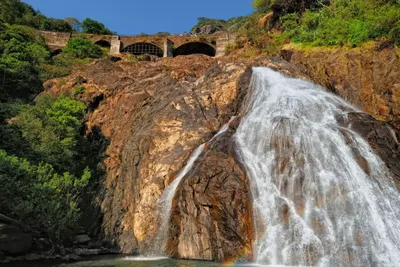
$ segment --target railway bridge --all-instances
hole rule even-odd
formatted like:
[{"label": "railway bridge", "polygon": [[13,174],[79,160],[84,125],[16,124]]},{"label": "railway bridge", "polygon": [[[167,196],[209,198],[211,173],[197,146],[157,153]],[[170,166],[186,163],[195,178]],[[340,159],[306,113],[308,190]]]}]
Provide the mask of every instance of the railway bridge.
[{"label": "railway bridge", "polygon": [[70,39],[78,37],[88,39],[101,46],[108,49],[110,55],[117,55],[121,53],[130,53],[136,55],[150,54],[160,57],[173,57],[181,55],[200,54],[216,57],[223,56],[225,51],[225,46],[234,41],[235,36],[228,32],[218,32],[212,35],[192,36],[177,35],[163,36],[154,35],[152,36],[127,36],[105,35],[99,35],[75,33],[67,33],[55,32],[39,31],[39,34],[43,36],[48,47],[56,54],[60,52],[68,43]]}]

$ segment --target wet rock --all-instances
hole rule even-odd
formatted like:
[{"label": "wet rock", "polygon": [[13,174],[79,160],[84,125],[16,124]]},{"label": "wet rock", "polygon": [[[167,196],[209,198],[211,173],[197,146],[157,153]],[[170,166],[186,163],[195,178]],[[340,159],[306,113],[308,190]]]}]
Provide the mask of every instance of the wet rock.
[{"label": "wet rock", "polygon": [[234,147],[231,137],[234,131],[231,130],[219,138],[209,146],[203,156],[181,184],[175,198],[172,210],[169,249],[173,257],[202,260],[217,261],[246,259],[250,261],[254,236],[252,218],[252,208],[249,196],[250,192],[246,176],[235,156]]},{"label": "wet rock", "polygon": [[41,258],[38,254],[34,253],[32,254],[30,254],[25,257],[25,260],[30,261],[36,261],[41,259]]},{"label": "wet rock", "polygon": [[79,244],[84,244],[89,243],[90,240],[91,242],[91,238],[87,235],[77,235],[76,237],[75,235],[74,243]]},{"label": "wet rock", "polygon": [[70,254],[63,256],[61,259],[61,260],[66,262],[77,261],[81,260],[81,257],[75,254]]},{"label": "wet rock", "polygon": [[[388,123],[382,122],[377,120],[368,114],[360,112],[353,112],[348,114],[348,126],[365,138],[373,149],[386,164],[393,175],[398,188],[400,189],[400,132]],[[366,167],[362,168],[365,170]]]},{"label": "wet rock", "polygon": [[398,48],[393,47],[377,43],[377,49],[373,46],[365,46],[349,50],[344,48],[310,49],[304,49],[293,46],[285,46],[281,53],[282,57],[299,68],[302,72],[311,77],[313,81],[324,86],[343,98],[347,101],[357,106],[377,119],[388,122],[400,130],[400,71],[398,53]]}]

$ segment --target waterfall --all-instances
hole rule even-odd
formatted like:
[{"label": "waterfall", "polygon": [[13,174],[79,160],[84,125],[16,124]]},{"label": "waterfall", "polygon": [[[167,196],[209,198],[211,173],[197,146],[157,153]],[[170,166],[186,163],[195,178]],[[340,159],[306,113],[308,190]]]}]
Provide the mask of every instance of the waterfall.
[{"label": "waterfall", "polygon": [[291,266],[295,265],[320,266],[360,266],[364,267],[383,266],[400,266],[400,196],[385,165],[362,137],[350,129],[339,124],[340,119],[346,120],[346,114],[356,110],[344,101],[312,83],[297,79],[289,78],[268,68],[258,67],[253,69],[253,77],[251,83],[251,94],[245,106],[245,115],[234,137],[240,159],[244,165],[250,181],[253,200],[256,241],[254,247],[255,260],[258,264]]},{"label": "waterfall", "polygon": [[174,180],[165,190],[159,200],[159,211],[161,215],[161,224],[157,234],[150,250],[150,256],[161,255],[165,254],[166,247],[168,239],[169,225],[170,220],[171,216],[171,211],[173,199],[180,184],[183,179],[192,168],[194,164],[198,158],[204,151],[206,145],[211,143],[215,139],[222,134],[226,132],[229,128],[230,123],[237,117],[232,117],[228,123],[224,124],[218,132],[207,142],[202,144],[193,151],[184,167],[176,176]]}]

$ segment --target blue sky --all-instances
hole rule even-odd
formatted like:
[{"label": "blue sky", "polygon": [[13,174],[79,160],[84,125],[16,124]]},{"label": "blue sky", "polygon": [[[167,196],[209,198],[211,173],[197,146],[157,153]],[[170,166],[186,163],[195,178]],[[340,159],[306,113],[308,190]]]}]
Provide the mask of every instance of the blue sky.
[{"label": "blue sky", "polygon": [[121,35],[130,35],[142,33],[153,34],[157,32],[183,33],[190,30],[191,27],[196,24],[198,17],[206,17],[222,19],[226,19],[236,16],[249,15],[252,11],[252,0],[161,0],[22,0],[49,17],[59,18],[74,17],[82,21],[82,20],[87,17],[100,21],[113,31]]}]

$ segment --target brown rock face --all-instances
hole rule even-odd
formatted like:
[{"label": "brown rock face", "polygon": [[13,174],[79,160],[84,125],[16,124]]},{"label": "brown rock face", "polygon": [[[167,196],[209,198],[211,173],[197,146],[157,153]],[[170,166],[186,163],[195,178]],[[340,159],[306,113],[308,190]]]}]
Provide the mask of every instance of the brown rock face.
[{"label": "brown rock face", "polygon": [[[387,165],[394,177],[396,185],[400,190],[400,132],[388,124],[377,120],[365,113],[349,113],[347,123],[350,128],[358,133],[366,139],[375,152]],[[367,173],[369,166],[365,165],[365,159],[360,158],[359,163]]]},{"label": "brown rock face", "polygon": [[400,69],[399,48],[381,46],[378,44],[372,44],[359,48],[352,49],[340,48],[323,49],[319,48],[311,49],[303,49],[289,46],[284,48],[281,55],[287,60],[295,65],[317,83],[323,85],[353,104],[359,107],[376,118],[390,123],[400,130]]},{"label": "brown rock face", "polygon": [[[228,131],[209,142],[197,161],[178,187],[172,205],[167,252],[171,256],[179,258],[222,261],[232,259],[251,259],[254,236],[251,194],[246,174],[236,157],[235,146],[232,137],[241,119],[240,109],[248,92],[251,74],[250,65],[267,66],[296,77],[306,78],[300,71],[288,63],[281,60],[261,59],[230,63],[225,59],[215,59],[204,56],[191,56],[163,59],[153,62],[132,62],[123,56],[116,64],[109,60],[100,60],[66,78],[51,80],[46,83],[47,93],[57,94],[66,93],[72,95],[78,85],[83,85],[86,89],[76,97],[86,103],[89,110],[86,123],[88,140],[99,143],[105,151],[105,157],[99,165],[105,171],[100,180],[99,191],[95,201],[99,207],[99,213],[95,215],[102,227],[94,226],[90,235],[108,239],[124,253],[143,253],[148,250],[160,227],[160,211],[157,206],[159,198],[185,164],[194,150],[200,145],[211,140],[218,130],[233,117],[238,116],[231,124]],[[361,133],[391,169],[396,177],[400,177],[399,163],[399,133],[390,126],[364,114],[350,114],[347,126]],[[368,167],[360,156],[359,163],[367,173]],[[282,209],[282,220],[286,220],[286,212]],[[366,100],[358,95],[353,99]],[[389,121],[391,113],[385,113]],[[346,92],[338,90],[339,95]]]},{"label": "brown rock face", "polygon": [[[58,94],[64,92],[72,94],[77,83],[84,81],[85,90],[80,96],[81,100],[87,103],[91,110],[87,120],[88,136],[94,131],[100,131],[109,141],[104,164],[106,171],[103,186],[98,198],[101,208],[104,235],[112,239],[113,243],[119,246],[122,253],[144,252],[156,235],[160,223],[157,208],[157,201],[165,188],[172,180],[195,148],[208,140],[233,116],[237,114],[247,87],[237,82],[247,68],[245,64],[235,64],[220,62],[205,56],[191,56],[179,58],[166,59],[156,62],[139,62],[134,65],[121,62],[117,64],[104,60],[92,64],[87,70],[75,73],[66,82],[50,81],[46,84],[49,93]],[[217,209],[210,209],[214,217],[207,219],[210,225],[217,225],[221,230],[228,226],[232,229],[231,234],[246,236],[222,252],[214,253],[226,240],[225,232],[216,237],[214,233],[208,233],[214,237],[213,244],[207,245],[211,250],[199,250],[192,253],[184,249],[173,251],[173,256],[203,259],[221,259],[238,253],[234,250],[245,250],[251,237],[247,232],[249,226],[242,223],[250,220],[246,187],[239,190],[239,185],[246,185],[245,177],[231,155],[225,155],[225,165],[231,165],[231,174],[222,175],[213,182],[209,182],[206,173],[198,172],[202,184],[209,183],[209,190],[205,192],[209,196],[213,195],[212,203]],[[230,196],[214,194],[218,184],[232,191]],[[180,196],[182,206],[191,201],[198,201],[184,191]],[[182,228],[182,239],[188,235],[196,236],[197,228]],[[197,224],[206,219],[204,215],[193,222]],[[221,181],[229,176],[231,181],[226,184]],[[222,165],[214,168],[215,172],[224,169]],[[234,206],[230,202],[236,199],[238,203]],[[199,242],[203,242],[205,238],[198,238]],[[235,215],[234,219],[223,220]],[[240,218],[242,225],[236,225]],[[204,169],[209,175],[211,170]],[[234,207],[240,208],[234,211]]]}]

